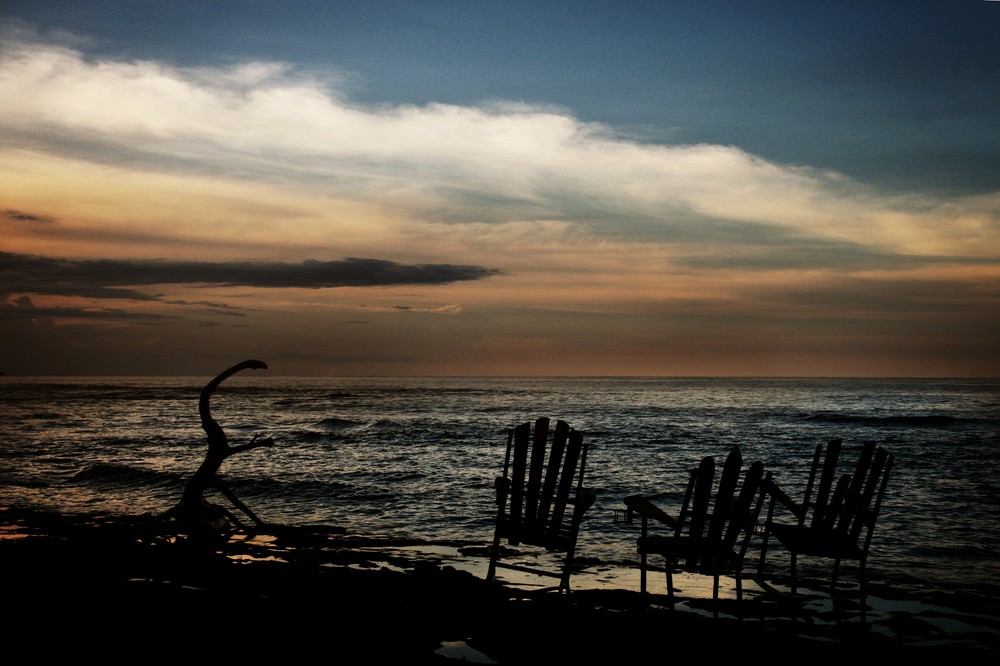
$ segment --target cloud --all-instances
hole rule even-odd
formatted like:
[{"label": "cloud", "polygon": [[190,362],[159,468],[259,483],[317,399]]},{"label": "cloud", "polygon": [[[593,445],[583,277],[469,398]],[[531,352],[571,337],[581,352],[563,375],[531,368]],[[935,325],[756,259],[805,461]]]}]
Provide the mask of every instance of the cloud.
[{"label": "cloud", "polygon": [[393,306],[392,309],[395,310],[407,312],[429,313],[436,314],[460,314],[462,310],[461,306],[454,304],[449,304],[441,306],[426,308],[420,308],[412,306],[402,305]]},{"label": "cloud", "polygon": [[41,223],[48,223],[55,222],[53,218],[46,216],[33,214],[15,210],[8,209],[0,212],[0,217],[16,222]]},{"label": "cloud", "polygon": [[399,216],[416,221],[507,223],[518,220],[567,220],[596,235],[641,239],[659,235],[683,239],[717,225],[785,229],[788,233],[820,240],[863,244],[887,253],[969,255],[986,254],[989,219],[962,201],[947,202],[954,216],[945,217],[941,202],[917,195],[886,197],[838,174],[801,166],[772,163],[732,146],[702,144],[674,146],[641,143],[625,139],[608,126],[585,122],[555,108],[498,102],[477,107],[440,104],[367,107],[349,103],[328,81],[312,78],[283,63],[249,62],[227,67],[180,68],[149,61],[94,60],[71,48],[16,38],[0,49],[0,126],[8,146],[145,171],[230,179],[337,197],[397,211]]},{"label": "cloud", "polygon": [[267,262],[216,262],[109,260],[68,260],[0,252],[0,273],[8,292],[82,296],[106,299],[152,300],[157,298],[125,287],[178,284],[309,289],[398,285],[439,285],[460,281],[481,279],[501,274],[496,269],[446,264],[405,265],[378,259],[350,258],[333,261],[308,260],[298,264]]},{"label": "cloud", "polygon": [[155,313],[130,311],[114,308],[97,308],[50,306],[36,306],[28,296],[22,296],[12,301],[0,301],[0,320],[5,322],[18,321],[44,322],[49,323],[55,319],[70,319],[80,321],[125,321],[142,324],[162,321],[171,317]]},{"label": "cloud", "polygon": [[[247,62],[231,66],[184,68],[158,62],[93,57],[83,42],[46,43],[27,33],[0,38],[0,183],[0,314],[7,324],[4,334],[28,371],[106,371],[130,358],[161,370],[151,359],[206,359],[238,349],[257,357],[312,355],[358,373],[654,372],[825,373],[862,372],[864,359],[878,362],[904,338],[938,340],[887,371],[924,372],[927,357],[962,355],[955,367],[998,367],[976,357],[995,348],[1000,192],[965,197],[881,191],[831,171],[770,161],[734,145],[646,143],[557,107],[497,102],[480,104],[364,105],[352,102],[335,81],[278,62]],[[803,349],[821,349],[821,364],[780,362],[795,339]],[[774,350],[737,361],[733,349],[749,341]],[[847,369],[839,354],[853,345],[869,350]],[[825,345],[833,334],[851,342],[834,349]]]}]

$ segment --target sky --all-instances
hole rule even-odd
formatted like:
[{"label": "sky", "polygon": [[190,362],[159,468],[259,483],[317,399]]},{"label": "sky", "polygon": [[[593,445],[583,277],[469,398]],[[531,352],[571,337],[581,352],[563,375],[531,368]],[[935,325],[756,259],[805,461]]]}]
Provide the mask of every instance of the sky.
[{"label": "sky", "polygon": [[255,1],[5,0],[0,6],[0,371],[10,375],[212,375],[246,358],[265,360],[270,374],[332,376],[681,376],[1000,377],[1000,3],[983,0],[727,1]]}]

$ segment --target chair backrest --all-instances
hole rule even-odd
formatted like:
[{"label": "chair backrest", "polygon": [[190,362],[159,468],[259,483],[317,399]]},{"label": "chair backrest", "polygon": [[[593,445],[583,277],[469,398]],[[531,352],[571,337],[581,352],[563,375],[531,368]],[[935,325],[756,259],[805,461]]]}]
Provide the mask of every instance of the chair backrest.
[{"label": "chair backrest", "polygon": [[[821,465],[822,444],[818,445],[815,453],[800,517],[800,524],[806,520],[806,513],[812,508],[811,529],[821,534],[827,534],[846,543],[857,544],[864,531],[864,541],[859,545],[866,554],[884,495],[894,458],[886,449],[871,442],[863,444],[852,472],[836,476],[838,460],[841,450],[841,439],[835,439],[828,443],[827,452]],[[811,498],[811,490],[818,475],[819,483],[816,498]]]},{"label": "chair backrest", "polygon": [[743,473],[742,467],[743,459],[739,447],[733,447],[727,455],[716,490],[715,481],[715,459],[708,455],[692,472],[675,535],[681,535],[687,523],[687,535],[691,543],[685,568],[691,571],[713,571],[743,559],[758,520],[765,496],[765,476],[762,462],[756,461]]},{"label": "chair backrest", "polygon": [[[842,445],[842,440],[838,438],[828,441],[825,457],[823,453],[824,448],[822,443],[817,444],[809,474],[802,507],[804,512],[800,518],[800,524],[804,522],[807,515],[811,513],[810,527],[817,529],[828,528],[827,511],[837,475],[837,468]],[[815,498],[811,495],[814,488],[816,492]]]},{"label": "chair backrest", "polygon": [[864,530],[863,551],[867,551],[884,495],[894,458],[883,448],[870,443],[864,445],[854,470],[850,476],[844,475],[838,485],[845,486],[842,501],[838,501],[836,522],[832,528],[853,543],[857,542]]},{"label": "chair backrest", "polygon": [[583,487],[587,450],[582,434],[561,420],[556,421],[555,429],[550,431],[550,418],[542,417],[531,423],[527,422],[509,430],[503,477],[509,479],[509,509],[506,517],[508,542],[513,545],[523,543],[559,550],[571,547],[576,526],[566,523],[568,503],[579,495]]}]

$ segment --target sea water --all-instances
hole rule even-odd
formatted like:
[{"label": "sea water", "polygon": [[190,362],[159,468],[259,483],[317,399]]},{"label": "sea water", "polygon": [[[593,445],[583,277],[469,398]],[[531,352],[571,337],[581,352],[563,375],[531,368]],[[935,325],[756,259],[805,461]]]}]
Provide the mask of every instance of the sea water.
[{"label": "sea water", "polygon": [[[235,446],[258,435],[274,437],[274,447],[249,450],[226,460],[220,472],[235,493],[267,523],[341,525],[352,533],[486,544],[491,540],[495,507],[493,481],[502,469],[508,427],[543,416],[566,420],[587,439],[586,484],[598,497],[580,532],[579,557],[611,563],[635,562],[636,526],[614,522],[625,495],[651,493],[668,512],[677,510],[690,470],[706,454],[722,459],[731,447],[740,446],[746,463],[759,459],[793,498],[800,497],[815,445],[841,437],[847,459],[862,442],[877,442],[896,457],[871,548],[869,579],[903,587],[1000,594],[1000,380],[948,379],[533,378],[289,378],[249,370],[224,382],[212,397],[212,413]],[[198,397],[209,377],[121,378],[0,378],[0,504],[71,512],[160,513],[177,503],[184,483],[203,460],[207,442],[198,416]]]}]

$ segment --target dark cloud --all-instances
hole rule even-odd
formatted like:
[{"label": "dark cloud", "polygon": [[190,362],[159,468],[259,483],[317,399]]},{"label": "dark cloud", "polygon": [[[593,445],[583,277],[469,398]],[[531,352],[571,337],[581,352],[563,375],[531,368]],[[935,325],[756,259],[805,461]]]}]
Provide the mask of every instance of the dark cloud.
[{"label": "dark cloud", "polygon": [[298,264],[270,262],[206,262],[115,260],[70,260],[0,252],[0,279],[3,292],[82,296],[109,299],[158,300],[157,296],[144,294],[129,287],[172,284],[195,284],[268,288],[328,288],[350,286],[435,285],[485,278],[500,274],[499,270],[473,266],[446,264],[401,264],[379,259],[349,258],[332,261],[307,260]]},{"label": "dark cloud", "polygon": [[223,302],[211,301],[196,301],[176,300],[164,301],[164,302],[171,305],[182,305],[202,307],[213,310],[220,309],[222,310],[237,309]]},{"label": "dark cloud", "polygon": [[117,308],[105,308],[53,307],[38,307],[33,304],[30,298],[23,296],[12,302],[0,302],[0,321],[10,322],[19,320],[36,322],[45,320],[60,319],[67,319],[101,321],[130,321],[138,323],[146,323],[170,318],[166,316],[150,313],[125,311]]},{"label": "dark cloud", "polygon": [[46,216],[33,214],[11,209],[7,209],[0,212],[0,216],[2,218],[19,222],[46,223],[54,222],[54,218]]}]

